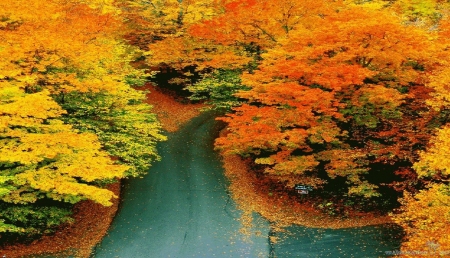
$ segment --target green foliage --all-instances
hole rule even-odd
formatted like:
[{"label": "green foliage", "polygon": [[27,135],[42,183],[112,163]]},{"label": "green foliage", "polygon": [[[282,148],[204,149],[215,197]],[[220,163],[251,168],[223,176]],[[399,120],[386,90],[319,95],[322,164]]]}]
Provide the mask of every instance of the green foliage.
[{"label": "green foliage", "polygon": [[372,105],[369,104],[361,107],[355,106],[350,106],[345,109],[344,108],[341,112],[346,115],[350,116],[352,118],[356,125],[361,126],[365,126],[369,128],[376,128],[379,121],[378,117],[374,115],[375,109]]},{"label": "green foliage", "polygon": [[52,205],[41,205],[37,204],[27,205],[16,205],[0,202],[0,232],[15,233],[25,234],[29,236],[33,235],[50,233],[54,231],[58,225],[65,223],[70,223],[74,220],[70,217],[72,213],[69,205],[61,206],[54,206],[54,202]]},{"label": "green foliage", "polygon": [[242,84],[240,79],[241,71],[239,70],[230,70],[218,69],[212,73],[204,75],[203,79],[193,85],[187,87],[188,90],[194,94],[189,98],[192,100],[208,100],[207,103],[212,105],[214,109],[229,111],[234,107],[241,105],[244,102],[234,95],[240,91],[250,90],[250,88]]},{"label": "green foliage", "polygon": [[98,93],[81,93],[73,92],[65,95],[63,103],[59,97],[60,104],[68,113],[64,119],[67,123],[73,124],[75,128],[87,132],[91,132],[97,134],[104,148],[113,158],[117,158],[119,163],[125,164],[131,166],[127,172],[127,176],[137,176],[147,172],[153,160],[160,160],[156,148],[156,143],[167,138],[160,134],[161,127],[155,116],[151,111],[151,106],[142,103],[143,93],[130,88],[115,95],[104,92]]}]

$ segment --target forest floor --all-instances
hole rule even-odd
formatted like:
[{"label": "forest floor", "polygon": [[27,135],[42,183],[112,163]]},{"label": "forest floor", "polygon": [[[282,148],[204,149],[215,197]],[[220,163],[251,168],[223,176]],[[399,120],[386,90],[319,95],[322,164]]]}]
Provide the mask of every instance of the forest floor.
[{"label": "forest floor", "polygon": [[[93,249],[102,239],[106,233],[118,209],[119,200],[114,198],[112,207],[105,207],[90,201],[84,201],[75,205],[74,210],[74,217],[76,222],[70,225],[64,225],[54,234],[45,236],[29,243],[24,243],[9,245],[0,250],[0,255],[10,258],[17,257],[33,257],[39,255],[50,255],[58,257],[66,257],[70,255],[78,257],[89,257]],[[200,114],[200,109],[204,106],[201,104],[196,104],[182,103],[176,100],[175,95],[169,92],[164,92],[149,84],[141,90],[149,90],[146,102],[153,106],[153,111],[157,116],[162,125],[163,130],[170,132],[174,132],[182,125]],[[116,183],[107,187],[114,192],[116,196],[120,196],[120,183]]]}]

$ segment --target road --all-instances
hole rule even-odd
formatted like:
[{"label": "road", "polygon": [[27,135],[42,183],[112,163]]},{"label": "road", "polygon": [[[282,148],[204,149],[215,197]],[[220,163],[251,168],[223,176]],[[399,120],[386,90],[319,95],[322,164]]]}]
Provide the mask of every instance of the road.
[{"label": "road", "polygon": [[[213,150],[213,141],[217,134],[218,129],[212,113],[203,113],[177,132],[169,135],[169,140],[158,145],[163,160],[154,164],[149,174],[142,178],[127,180],[124,184],[121,206],[108,234],[96,249],[92,257],[147,258],[171,257],[175,258],[196,257],[275,257],[279,258],[304,257],[383,257],[388,252],[397,250],[399,241],[393,237],[395,232],[385,227],[368,227],[336,230],[307,228],[299,226],[288,227],[286,232],[276,234],[270,231],[269,223],[255,214],[250,237],[240,233],[240,213],[227,191],[227,181],[224,177],[219,157]],[[276,243],[269,243],[269,234],[278,236],[280,240]]]},{"label": "road", "polygon": [[107,235],[95,251],[94,257],[205,257],[268,257],[270,251],[268,239],[269,225],[266,221],[255,215],[255,223],[250,237],[240,234],[239,230],[241,226],[238,220],[241,214],[227,192],[227,185],[218,155],[213,150],[213,141],[218,129],[212,113],[204,113],[192,121],[176,133],[168,135],[169,140],[159,145],[159,151],[163,160],[154,164],[151,169],[149,174],[143,178],[131,179],[126,182],[123,190],[122,203],[119,211]]}]

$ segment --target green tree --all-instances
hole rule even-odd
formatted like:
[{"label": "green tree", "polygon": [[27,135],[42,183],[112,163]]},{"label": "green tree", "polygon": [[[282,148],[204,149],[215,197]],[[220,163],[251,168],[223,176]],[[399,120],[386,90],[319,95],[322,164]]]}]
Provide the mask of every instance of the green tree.
[{"label": "green tree", "polygon": [[198,82],[192,85],[186,87],[186,89],[193,93],[189,98],[192,100],[207,100],[208,104],[212,105],[212,108],[225,111],[231,111],[231,109],[244,103],[234,94],[241,91],[251,89],[243,85],[240,78],[241,70],[230,70],[218,69],[211,73],[204,74],[202,79]]}]

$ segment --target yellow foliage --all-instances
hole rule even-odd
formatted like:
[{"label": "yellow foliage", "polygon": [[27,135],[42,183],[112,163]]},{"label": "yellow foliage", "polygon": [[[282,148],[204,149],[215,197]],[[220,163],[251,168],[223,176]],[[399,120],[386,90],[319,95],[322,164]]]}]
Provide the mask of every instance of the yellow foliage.
[{"label": "yellow foliage", "polygon": [[[69,195],[78,196],[91,199],[102,204],[110,204],[110,199],[114,195],[105,193],[110,191],[94,186],[90,186],[83,182],[90,182],[101,179],[111,179],[123,176],[128,167],[121,165],[115,165],[106,152],[102,151],[102,147],[96,135],[87,133],[80,133],[72,129],[71,125],[65,125],[57,119],[64,111],[48,96],[49,92],[45,91],[32,94],[24,94],[17,88],[10,86],[0,88],[0,130],[0,163],[6,165],[12,169],[2,170],[2,179],[0,185],[10,182],[14,182],[14,189],[9,188],[7,193],[3,192],[1,198],[5,201],[19,203],[34,201],[38,192],[54,192],[52,197],[56,199]],[[18,194],[25,188],[37,192],[32,197]],[[71,182],[70,189],[60,182]]]},{"label": "yellow foliage", "polygon": [[419,161],[414,164],[413,168],[416,170],[419,177],[431,177],[439,173],[446,176],[450,175],[450,125],[448,124],[440,129],[438,129],[436,134],[430,141],[431,146],[425,151],[421,151],[419,154],[420,156]]},{"label": "yellow foliage", "polygon": [[[116,164],[105,151],[97,136],[91,133],[81,133],[63,122],[61,116],[67,113],[52,97],[56,94],[65,94],[70,91],[85,92],[106,92],[120,96],[129,96],[112,103],[125,109],[131,98],[138,99],[141,95],[127,86],[124,81],[125,75],[141,76],[128,63],[133,57],[133,50],[120,42],[122,24],[116,16],[117,12],[113,0],[75,1],[50,0],[46,1],[5,0],[0,2],[0,163],[0,200],[5,202],[20,203],[30,203],[46,196],[54,199],[73,203],[83,199],[90,199],[105,205],[110,205],[113,193],[96,185],[96,181],[123,177],[130,166]],[[151,130],[146,127],[138,130]]]},{"label": "yellow foliage", "polygon": [[413,250],[426,252],[434,257],[447,256],[450,249],[450,238],[448,232],[450,232],[450,193],[448,185],[440,184],[431,184],[428,189],[424,190],[413,196],[407,192],[401,201],[402,205],[400,209],[401,213],[392,215],[395,222],[401,225],[404,229],[406,233],[406,241],[403,242],[401,250],[405,252]]}]

